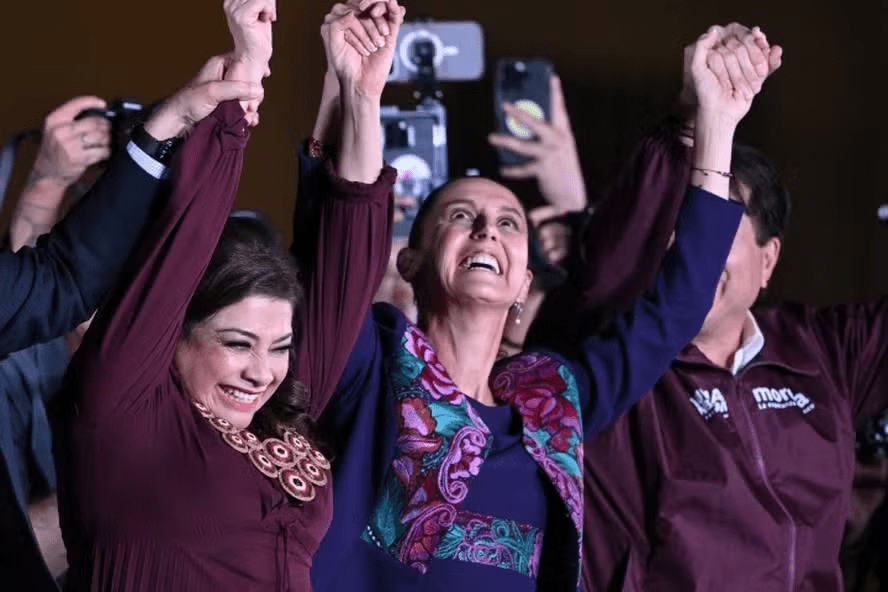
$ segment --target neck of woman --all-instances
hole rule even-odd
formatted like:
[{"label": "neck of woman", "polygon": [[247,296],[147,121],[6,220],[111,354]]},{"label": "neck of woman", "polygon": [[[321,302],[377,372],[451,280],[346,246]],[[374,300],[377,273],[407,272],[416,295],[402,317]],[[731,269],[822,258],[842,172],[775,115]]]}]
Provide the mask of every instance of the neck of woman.
[{"label": "neck of woman", "polygon": [[445,311],[428,316],[428,324],[425,331],[427,338],[436,351],[439,359],[458,388],[468,396],[486,405],[492,406],[496,404],[489,386],[489,377],[496,358],[503,332],[507,312],[490,307],[478,307],[464,308],[448,307]]}]

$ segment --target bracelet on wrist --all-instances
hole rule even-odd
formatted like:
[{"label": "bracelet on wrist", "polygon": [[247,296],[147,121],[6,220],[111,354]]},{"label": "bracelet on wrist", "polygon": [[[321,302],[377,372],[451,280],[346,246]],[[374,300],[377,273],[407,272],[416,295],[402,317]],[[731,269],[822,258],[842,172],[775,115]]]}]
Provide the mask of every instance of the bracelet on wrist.
[{"label": "bracelet on wrist", "polygon": [[727,178],[732,178],[734,173],[699,167],[693,166],[692,165],[691,169],[701,172],[704,176],[708,176],[710,174],[718,175]]}]

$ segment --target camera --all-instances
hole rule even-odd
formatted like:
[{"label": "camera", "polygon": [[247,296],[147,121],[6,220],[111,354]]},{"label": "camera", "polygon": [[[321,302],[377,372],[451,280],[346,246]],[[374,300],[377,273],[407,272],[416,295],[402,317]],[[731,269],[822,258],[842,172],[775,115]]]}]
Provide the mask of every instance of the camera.
[{"label": "camera", "polygon": [[[87,117],[102,117],[111,120],[111,149],[113,155],[124,149],[135,126],[143,120],[158,103],[146,107],[143,103],[132,99],[116,98],[105,107],[84,110],[74,118],[78,120]],[[41,129],[35,129],[13,134],[0,149],[0,208],[2,208],[15,161],[19,144],[25,139],[33,138],[40,142],[42,134]]]},{"label": "camera", "polygon": [[102,117],[108,119],[111,124],[111,146],[112,156],[125,148],[133,129],[147,117],[149,109],[140,101],[128,98],[116,98],[103,108],[95,108],[82,111],[74,118],[78,120],[88,117]]},{"label": "camera", "polygon": [[400,29],[391,71],[387,81],[404,83],[414,81],[467,81],[480,79],[484,73],[483,33],[480,24],[470,21],[443,21],[423,20],[403,24]]},{"label": "camera", "polygon": [[383,157],[399,172],[394,194],[413,198],[417,206],[403,211],[404,220],[394,225],[394,237],[408,236],[419,205],[433,189],[448,181],[446,110],[441,101],[442,94],[438,87],[439,81],[459,81],[476,80],[482,77],[484,70],[483,34],[479,24],[471,21],[440,22],[426,20],[403,24],[400,29],[391,71],[387,81],[397,83],[418,83],[422,87],[413,94],[418,103],[414,111],[402,110],[395,106],[382,106],[380,120],[383,142]]}]

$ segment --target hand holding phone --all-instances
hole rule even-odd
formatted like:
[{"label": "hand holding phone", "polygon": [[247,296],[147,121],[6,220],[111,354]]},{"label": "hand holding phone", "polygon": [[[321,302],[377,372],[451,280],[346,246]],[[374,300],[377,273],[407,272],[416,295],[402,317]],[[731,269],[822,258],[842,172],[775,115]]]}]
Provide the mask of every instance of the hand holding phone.
[{"label": "hand holding phone", "polygon": [[498,104],[498,117],[502,119],[503,130],[489,135],[488,140],[500,153],[502,166],[500,172],[503,177],[515,179],[535,178],[544,199],[562,212],[583,210],[587,205],[586,189],[559,77],[552,73],[547,83],[551,105],[551,116],[549,121],[544,121],[513,103]]},{"label": "hand holding phone", "polygon": [[[550,91],[550,80],[554,69],[549,61],[539,58],[505,58],[497,61],[494,95],[497,131],[522,140],[533,140],[537,137],[533,130],[504,109],[504,104],[510,104],[516,109],[542,121],[551,121],[552,107]],[[525,164],[529,160],[528,156],[499,146],[498,151],[500,163],[505,166]]]}]

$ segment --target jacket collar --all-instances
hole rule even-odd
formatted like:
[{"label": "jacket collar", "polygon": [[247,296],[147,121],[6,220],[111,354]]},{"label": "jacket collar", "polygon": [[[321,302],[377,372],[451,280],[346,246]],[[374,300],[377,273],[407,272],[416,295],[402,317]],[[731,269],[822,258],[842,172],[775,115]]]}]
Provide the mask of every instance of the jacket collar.
[{"label": "jacket collar", "polygon": [[[819,375],[820,369],[808,353],[808,349],[788,340],[789,335],[795,335],[785,327],[774,326],[757,311],[755,312],[747,312],[752,329],[752,334],[741,349],[735,355],[735,360],[743,360],[734,372],[735,376],[741,374],[752,367],[764,365],[774,366],[800,375]],[[676,363],[698,366],[703,366],[724,371],[730,370],[716,365],[710,360],[693,344],[688,344],[676,359]]]}]

